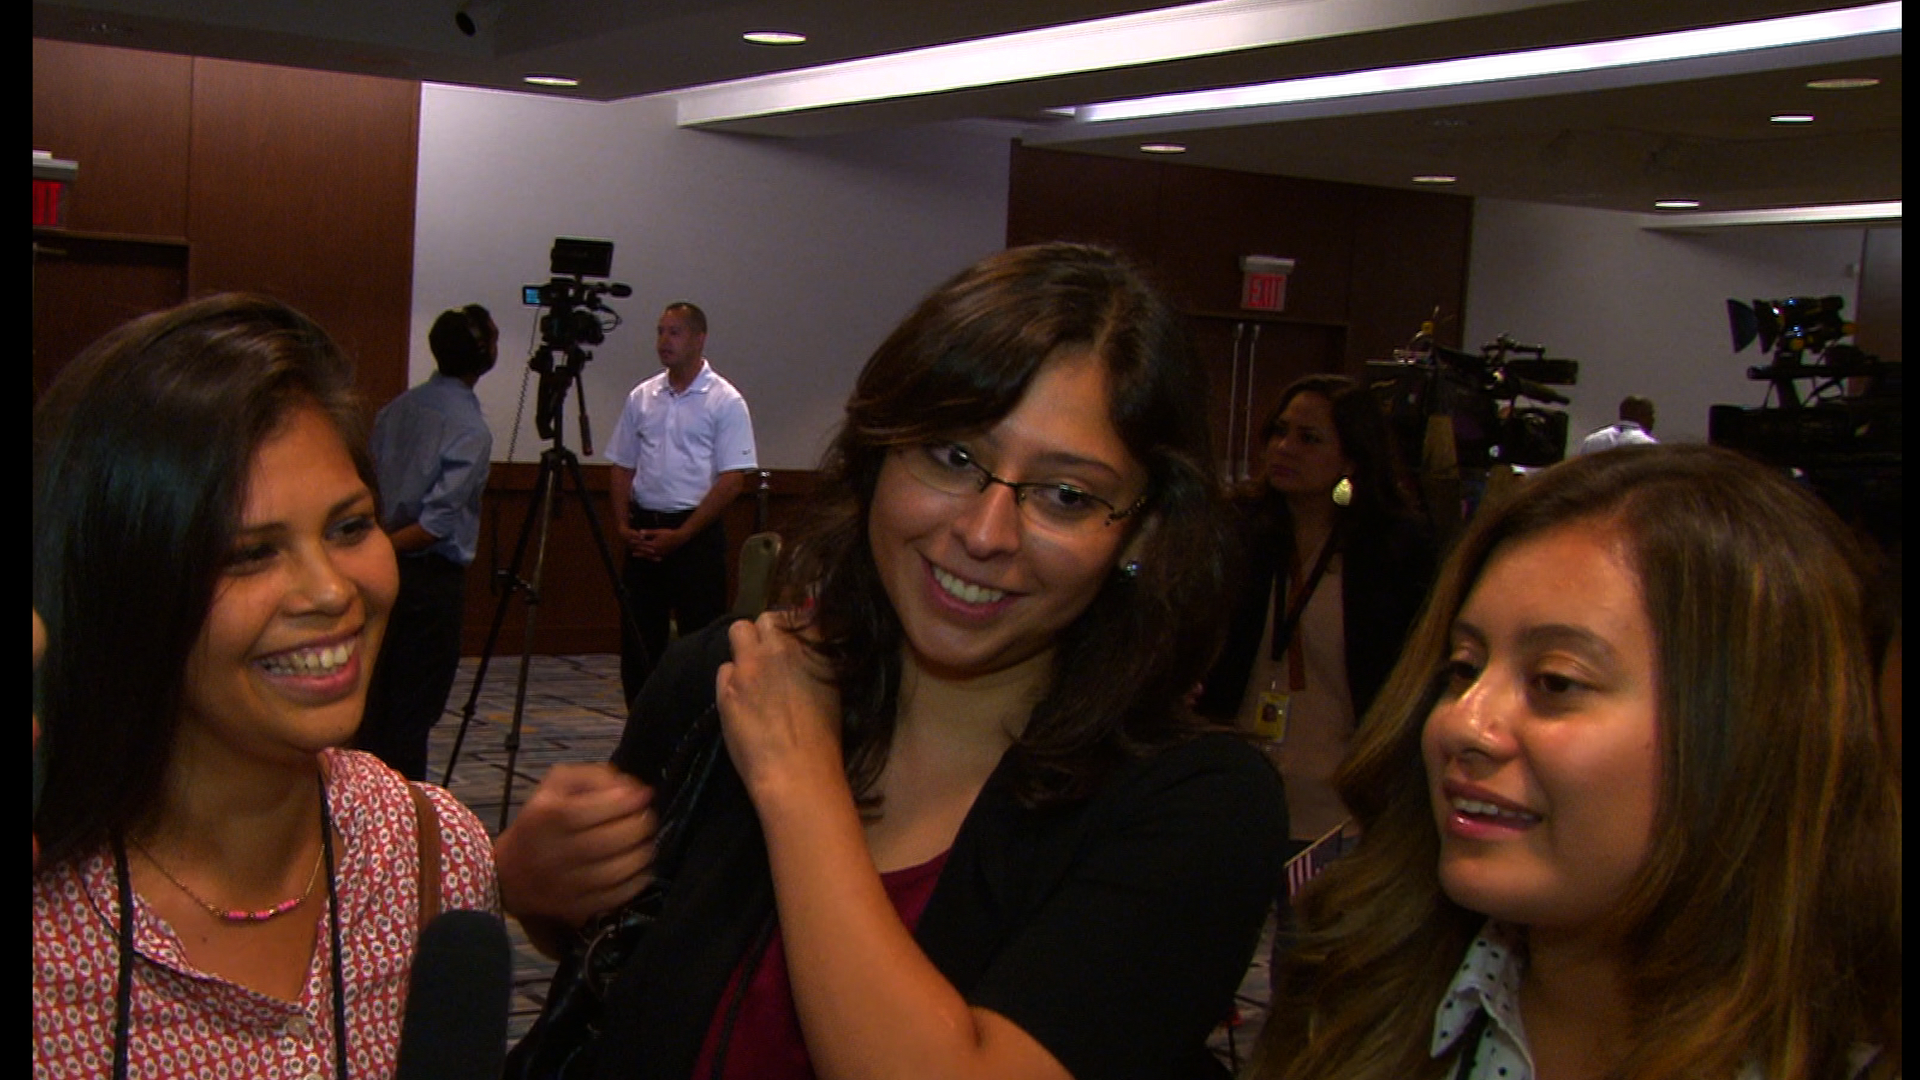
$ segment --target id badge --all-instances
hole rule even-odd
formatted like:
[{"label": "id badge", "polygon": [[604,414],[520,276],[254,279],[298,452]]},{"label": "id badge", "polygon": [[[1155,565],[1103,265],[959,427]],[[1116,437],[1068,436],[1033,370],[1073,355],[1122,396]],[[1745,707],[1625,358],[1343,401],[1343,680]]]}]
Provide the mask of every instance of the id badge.
[{"label": "id badge", "polygon": [[1290,710],[1290,693],[1284,690],[1269,689],[1261,693],[1259,708],[1254,725],[1255,734],[1263,739],[1274,742],[1283,741],[1286,735]]}]

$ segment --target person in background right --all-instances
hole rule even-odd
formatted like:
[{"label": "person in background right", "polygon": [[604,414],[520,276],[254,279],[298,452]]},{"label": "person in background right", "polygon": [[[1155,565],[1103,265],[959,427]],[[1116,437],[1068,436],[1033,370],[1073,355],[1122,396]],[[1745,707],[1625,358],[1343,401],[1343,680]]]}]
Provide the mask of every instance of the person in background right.
[{"label": "person in background right", "polygon": [[1561,1080],[1565,1078],[1743,1080],[1901,1075],[1901,800],[1897,769],[1877,724],[1858,546],[1841,522],[1810,496],[1764,466],[1711,446],[1626,447],[1548,467],[1470,522],[1338,779],[1364,830],[1358,847],[1324,872],[1300,897],[1301,933],[1286,961],[1248,1075],[1254,1080]]},{"label": "person in background right", "polygon": [[1618,421],[1596,430],[1584,438],[1577,451],[1578,455],[1590,454],[1622,445],[1653,444],[1658,441],[1652,436],[1655,420],[1655,406],[1649,398],[1630,395],[1622,399],[1618,407]]},{"label": "person in background right", "polygon": [[1346,753],[1355,725],[1387,677],[1431,581],[1437,557],[1434,541],[1402,478],[1384,414],[1366,387],[1344,376],[1310,375],[1290,384],[1262,429],[1266,474],[1237,499],[1246,563],[1225,646],[1205,682],[1195,710],[1260,734],[1285,781],[1292,835],[1291,856],[1349,817],[1332,785],[1333,772]]}]

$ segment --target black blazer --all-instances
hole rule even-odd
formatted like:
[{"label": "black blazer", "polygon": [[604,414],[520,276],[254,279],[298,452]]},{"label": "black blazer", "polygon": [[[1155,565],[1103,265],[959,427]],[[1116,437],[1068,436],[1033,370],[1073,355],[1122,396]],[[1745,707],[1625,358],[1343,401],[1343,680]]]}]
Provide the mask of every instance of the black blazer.
[{"label": "black blazer", "polygon": [[[1084,802],[1036,810],[1021,806],[1008,779],[1012,754],[1003,759],[963,824],[914,935],[932,962],[970,1002],[1006,1015],[1049,1048],[1076,1076],[1160,1080],[1227,1075],[1205,1047],[1206,1036],[1228,1011],[1280,879],[1288,823],[1280,779],[1256,750],[1234,735],[1210,734],[1120,767]],[[734,969],[773,914],[773,895],[762,832],[741,780],[722,753],[689,833],[688,859],[670,888],[661,920],[610,989],[595,1078],[687,1077]],[[613,763],[647,777],[693,717],[713,700],[714,670],[729,656],[724,621],[670,647],[641,695]],[[1073,978],[1080,993],[1057,993],[1061,978]]]},{"label": "black blazer", "polygon": [[[1343,560],[1343,620],[1348,683],[1356,719],[1364,715],[1390,672],[1433,582],[1438,548],[1422,520],[1410,517],[1374,523],[1348,518],[1338,526]],[[1281,611],[1287,610],[1285,571],[1294,557],[1293,527],[1284,498],[1269,490],[1254,498],[1239,500],[1242,571],[1231,613],[1226,643],[1208,676],[1196,708],[1203,716],[1231,720],[1239,710],[1264,630],[1276,577],[1281,581]]]}]

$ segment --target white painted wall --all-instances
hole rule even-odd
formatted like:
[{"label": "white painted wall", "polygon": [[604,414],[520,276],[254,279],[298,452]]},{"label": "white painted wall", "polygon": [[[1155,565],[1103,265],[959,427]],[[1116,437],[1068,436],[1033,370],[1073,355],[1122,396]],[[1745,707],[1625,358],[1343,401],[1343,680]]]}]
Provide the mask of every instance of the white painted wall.
[{"label": "white painted wall", "polygon": [[1584,434],[1614,421],[1621,397],[1637,393],[1654,399],[1659,417],[1655,434],[1664,441],[1706,442],[1708,409],[1712,404],[1759,405],[1767,398],[1768,383],[1746,379],[1747,368],[1768,362],[1756,343],[1737,355],[1732,350],[1725,301],[1841,295],[1849,320],[1856,314],[1856,267],[1861,258],[1864,230],[1858,227],[1776,226],[1725,228],[1679,233],[1644,230],[1646,215],[1483,199],[1476,203],[1463,341],[1471,352],[1505,331],[1521,342],[1546,345],[1549,356],[1580,360],[1579,384],[1567,388],[1570,453]]},{"label": "white painted wall", "polygon": [[[865,358],[922,295],[957,270],[1004,245],[1010,138],[989,127],[953,126],[804,140],[765,139],[677,129],[666,97],[599,103],[426,84],[422,87],[410,384],[433,372],[426,333],[444,309],[475,301],[491,309],[502,331],[500,365],[477,386],[496,438],[495,460],[506,460],[527,359],[537,341],[536,309],[521,306],[521,285],[547,281],[549,248],[558,234],[614,240],[613,279],[633,286],[632,297],[608,301],[623,318],[585,368],[585,386],[596,462],[631,386],[658,371],[653,329],[662,306],[680,298],[700,304],[711,320],[706,356],[749,400],[763,468],[813,468]],[[512,460],[532,461],[545,446],[534,433],[531,384]],[[575,402],[568,400],[566,443],[580,451]]]}]

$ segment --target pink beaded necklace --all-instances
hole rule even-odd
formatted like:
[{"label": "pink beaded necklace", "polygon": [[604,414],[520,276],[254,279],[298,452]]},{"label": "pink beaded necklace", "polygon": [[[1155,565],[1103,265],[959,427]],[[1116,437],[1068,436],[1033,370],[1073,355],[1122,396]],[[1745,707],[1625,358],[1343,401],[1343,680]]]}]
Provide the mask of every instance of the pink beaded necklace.
[{"label": "pink beaded necklace", "polygon": [[166,868],[138,840],[128,837],[129,842],[170,882],[214,917],[229,922],[263,922],[289,912],[300,906],[312,892],[324,860],[324,853],[317,861],[306,886],[301,894],[267,908],[252,911],[236,909],[224,910],[202,898]]}]

